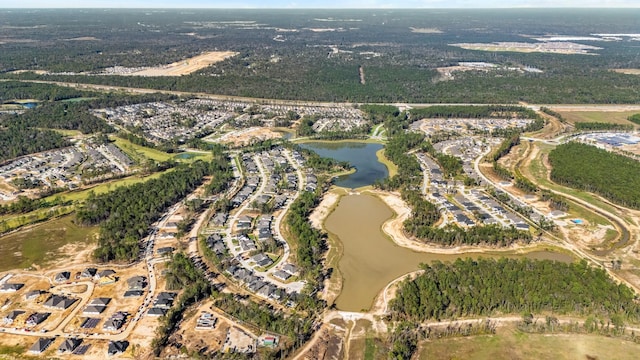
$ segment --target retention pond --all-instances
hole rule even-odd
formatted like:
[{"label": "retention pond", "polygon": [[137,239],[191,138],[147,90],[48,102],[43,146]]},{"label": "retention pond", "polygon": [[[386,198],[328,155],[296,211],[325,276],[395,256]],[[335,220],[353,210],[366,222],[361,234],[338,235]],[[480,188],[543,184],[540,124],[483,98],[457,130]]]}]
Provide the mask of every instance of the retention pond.
[{"label": "retention pond", "polygon": [[338,177],[335,181],[335,185],[347,188],[357,188],[373,184],[378,180],[385,179],[389,175],[387,167],[377,160],[376,152],[383,148],[383,144],[358,142],[309,142],[300,144],[301,147],[315,152],[322,157],[326,157],[341,161],[347,161],[356,169],[355,173]]},{"label": "retention pond", "polygon": [[396,245],[382,231],[382,225],[394,215],[391,209],[379,198],[369,195],[349,195],[341,198],[338,205],[325,221],[325,229],[338,238],[343,245],[343,254],[339,262],[339,269],[343,277],[343,287],[340,295],[336,301],[337,308],[346,311],[360,311],[369,309],[375,297],[388,283],[405,274],[419,269],[419,264],[431,262],[435,260],[446,262],[462,257],[508,257],[512,258],[523,257],[554,260],[568,262],[574,260],[570,255],[546,251],[537,251],[521,255],[511,254],[480,254],[474,253],[455,255],[448,255],[416,252]]}]

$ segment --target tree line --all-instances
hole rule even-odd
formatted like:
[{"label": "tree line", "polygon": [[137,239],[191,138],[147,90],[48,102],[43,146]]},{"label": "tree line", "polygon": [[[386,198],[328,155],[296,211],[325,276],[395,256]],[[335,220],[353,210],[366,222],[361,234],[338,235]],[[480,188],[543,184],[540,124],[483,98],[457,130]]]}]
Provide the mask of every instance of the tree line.
[{"label": "tree line", "polygon": [[634,114],[629,116],[627,119],[632,122],[640,125],[640,113],[636,114]]},{"label": "tree line", "polygon": [[460,105],[436,105],[423,108],[410,109],[409,115],[410,119],[415,121],[426,118],[516,118],[535,119],[539,117],[534,111],[526,107],[511,105],[480,105],[476,106]]},{"label": "tree line", "polygon": [[468,258],[463,260],[459,259],[452,263],[435,262],[430,265],[422,264],[424,272],[414,279],[402,281],[396,296],[391,303],[392,318],[414,322],[472,316],[489,316],[499,313],[530,313],[551,312],[557,314],[595,315],[609,317],[620,315],[629,321],[636,322],[640,320],[640,305],[636,304],[634,292],[625,285],[615,283],[604,270],[591,267],[584,261],[569,263],[556,262],[547,260],[515,259],[502,258],[497,260],[480,258],[476,260]]},{"label": "tree line", "polygon": [[633,159],[585,144],[573,142],[560,145],[550,152],[549,158],[552,168],[550,176],[553,181],[559,184],[587,191],[596,193],[618,204],[638,209],[640,205],[640,189],[637,185],[637,176],[640,172],[640,163]]},{"label": "tree line", "polygon": [[611,123],[599,122],[576,122],[574,125],[576,130],[590,130],[597,131],[606,130],[629,131],[633,130],[633,125]]}]

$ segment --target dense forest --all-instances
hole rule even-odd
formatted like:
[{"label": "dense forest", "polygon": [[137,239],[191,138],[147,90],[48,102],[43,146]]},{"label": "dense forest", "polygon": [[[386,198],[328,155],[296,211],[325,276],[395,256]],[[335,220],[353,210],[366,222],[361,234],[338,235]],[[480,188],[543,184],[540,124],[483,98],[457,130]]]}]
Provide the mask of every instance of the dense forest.
[{"label": "dense forest", "polygon": [[114,130],[103,120],[91,114],[88,109],[86,104],[78,103],[56,102],[54,103],[45,103],[33,109],[22,114],[9,117],[6,121],[13,123],[18,123],[25,126],[31,127],[55,129],[78,130],[86,134],[98,132],[110,132]]},{"label": "dense forest", "polygon": [[552,166],[551,179],[559,184],[587,191],[596,193],[618,204],[636,209],[640,208],[640,189],[637,185],[637,176],[640,172],[640,163],[630,158],[588,145],[575,142],[560,145],[549,154],[549,160]]},{"label": "dense forest", "polygon": [[61,134],[54,131],[30,128],[22,124],[14,123],[5,128],[0,130],[0,162],[4,161],[28,154],[69,146],[70,142],[65,139]]},{"label": "dense forest", "polygon": [[469,258],[445,264],[438,262],[422,266],[424,272],[412,280],[406,280],[400,286],[395,299],[391,302],[392,318],[420,322],[432,319],[444,319],[471,316],[488,316],[507,313],[531,313],[550,312],[561,314],[597,315],[607,317],[621,315],[629,321],[636,322],[640,320],[640,306],[636,303],[634,292],[626,286],[616,284],[604,270],[590,267],[584,260],[577,263],[564,263],[545,260],[541,261],[526,259],[482,259],[474,260]]},{"label": "dense forest", "polygon": [[14,81],[7,81],[5,82],[0,82],[0,103],[4,103],[16,100],[58,101],[76,98],[97,96],[98,93],[83,91],[72,88],[53,85],[49,84],[29,83]]},{"label": "dense forest", "polygon": [[[640,90],[640,77],[609,71],[618,68],[640,68],[635,41],[625,38],[618,41],[579,41],[602,49],[591,51],[598,56],[466,50],[451,44],[463,42],[536,42],[534,35],[554,33],[581,36],[600,33],[632,34],[636,29],[638,10],[622,12],[615,9],[584,10],[556,10],[510,9],[486,11],[456,10],[444,12],[414,10],[396,10],[393,14],[376,10],[315,10],[307,12],[292,10],[265,11],[245,10],[151,13],[138,10],[86,11],[82,12],[49,10],[36,13],[26,11],[0,12],[0,23],[7,24],[6,35],[17,40],[0,43],[0,76],[6,78],[33,79],[105,84],[169,90],[192,91],[265,98],[359,102],[474,103],[636,103]],[[193,73],[177,77],[95,76],[108,68],[157,66],[181,61],[204,52],[216,49],[234,51],[239,55]],[[445,82],[436,68],[454,66],[461,62],[487,62],[496,66],[489,71],[457,72]],[[335,31],[313,31],[323,18],[331,18]],[[438,33],[424,34],[412,29],[436,28]],[[36,74],[11,71],[24,69],[51,72]],[[360,83],[359,68],[365,73],[366,83]],[[521,71],[522,66],[537,68],[536,72]],[[255,22],[250,26],[237,23],[247,19]],[[281,33],[275,29],[293,29],[295,33]]]},{"label": "dense forest", "polygon": [[297,244],[296,249],[296,254],[297,264],[301,267],[303,275],[313,282],[317,285],[321,281],[322,273],[322,261],[323,255],[327,249],[326,244],[326,235],[320,231],[312,227],[308,220],[308,216],[318,204],[320,200],[318,194],[311,192],[302,192],[302,194],[294,201],[290,207],[286,218],[286,222],[293,241]]},{"label": "dense forest", "polygon": [[132,185],[119,187],[107,193],[99,195],[91,195],[76,213],[76,220],[83,225],[93,225],[100,224],[100,234],[98,247],[94,253],[94,257],[101,261],[131,261],[137,258],[139,247],[139,239],[147,234],[152,223],[156,221],[165,210],[179,200],[183,198],[201,184],[205,176],[212,175],[214,179],[219,176],[228,176],[228,166],[225,159],[208,163],[199,160],[189,165],[183,165],[158,177],[145,182]]}]

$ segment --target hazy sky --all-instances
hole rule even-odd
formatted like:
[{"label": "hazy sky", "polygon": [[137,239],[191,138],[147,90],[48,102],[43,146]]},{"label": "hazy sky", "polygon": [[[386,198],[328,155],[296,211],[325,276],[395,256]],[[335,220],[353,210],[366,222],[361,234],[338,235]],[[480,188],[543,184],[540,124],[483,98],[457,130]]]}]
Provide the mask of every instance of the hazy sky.
[{"label": "hazy sky", "polygon": [[342,8],[496,8],[513,7],[517,8],[536,7],[598,7],[602,8],[611,7],[640,7],[640,0],[305,0],[187,0],[59,0],[55,1],[47,0],[24,0],[18,1],[0,0],[0,8],[49,8],[53,7],[64,8],[188,8]]}]

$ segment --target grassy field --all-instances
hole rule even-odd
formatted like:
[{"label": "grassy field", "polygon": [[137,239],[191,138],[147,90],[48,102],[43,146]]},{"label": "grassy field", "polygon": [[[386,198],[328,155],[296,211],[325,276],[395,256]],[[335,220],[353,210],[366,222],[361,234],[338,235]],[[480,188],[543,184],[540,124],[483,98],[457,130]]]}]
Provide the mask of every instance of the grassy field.
[{"label": "grassy field", "polygon": [[83,135],[81,131],[77,130],[56,129],[50,129],[53,131],[60,133],[61,135],[70,137],[79,136]]},{"label": "grassy field", "polygon": [[54,209],[50,208],[46,208],[40,209],[27,213],[15,215],[8,215],[0,216],[0,232],[5,233],[33,223],[41,222],[54,217],[70,213],[74,211],[74,206],[62,206]]},{"label": "grassy field", "polygon": [[74,224],[72,215],[68,215],[63,217],[34,226],[32,228],[4,236],[0,238],[0,257],[2,260],[0,263],[0,271],[21,268],[26,268],[34,264],[41,266],[45,265],[55,258],[56,262],[60,260],[60,256],[65,254],[61,252],[63,246],[69,244],[84,244],[93,243],[98,230],[98,227],[81,227]]},{"label": "grassy field", "polygon": [[137,145],[132,143],[128,141],[117,137],[113,137],[112,140],[114,140],[116,145],[128,155],[135,160],[142,161],[146,159],[150,159],[161,162],[162,161],[166,161],[174,157],[174,154],[169,154],[162,151]]},{"label": "grassy field", "polygon": [[623,111],[617,112],[595,111],[564,111],[560,114],[570,123],[583,122],[601,122],[621,124],[639,126],[627,120],[627,117],[634,114],[639,113],[639,111]]},{"label": "grassy field", "polygon": [[172,171],[172,168],[162,172],[158,172],[148,176],[143,177],[139,176],[132,176],[127,178],[116,180],[98,185],[89,189],[82,190],[52,195],[44,199],[50,201],[57,197],[59,197],[64,200],[73,201],[83,201],[89,194],[92,190],[95,194],[99,194],[114,190],[117,187],[135,184],[135,183],[144,182],[151,179],[156,178],[167,172]]},{"label": "grassy field", "polygon": [[378,161],[386,166],[389,172],[389,177],[392,177],[396,175],[398,171],[398,169],[397,165],[390,161],[385,155],[384,148],[382,148],[376,152],[376,154]]},{"label": "grassy field", "polygon": [[540,359],[569,360],[608,359],[629,360],[638,358],[639,345],[629,341],[601,336],[573,334],[560,334],[552,335],[528,334],[513,330],[504,330],[495,335],[478,336],[465,338],[457,338],[440,340],[421,343],[417,359],[425,360],[450,359],[503,360],[520,359]]}]

